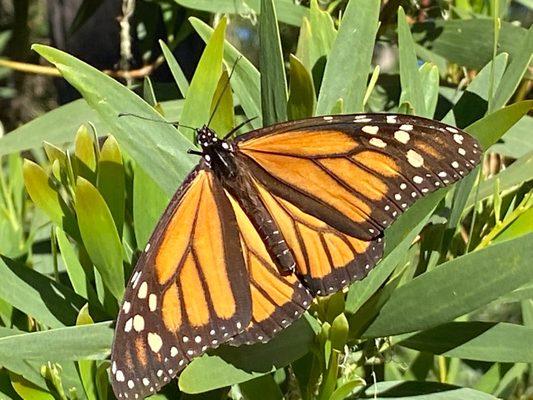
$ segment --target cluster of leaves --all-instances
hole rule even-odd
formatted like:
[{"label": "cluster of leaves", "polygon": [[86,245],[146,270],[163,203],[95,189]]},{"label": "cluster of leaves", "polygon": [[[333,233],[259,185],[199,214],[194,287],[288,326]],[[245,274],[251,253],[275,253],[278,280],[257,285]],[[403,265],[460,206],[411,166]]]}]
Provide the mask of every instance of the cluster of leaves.
[{"label": "cluster of leaves", "polygon": [[[186,154],[194,145],[192,131],[164,124],[164,118],[199,127],[213,114],[211,126],[222,135],[244,118],[254,118],[244,130],[286,120],[324,114],[390,110],[438,118],[467,130],[489,151],[489,162],[499,153],[514,160],[504,169],[479,169],[451,189],[439,191],[418,202],[386,232],[386,256],[366,279],[351,286],[348,291],[318,300],[309,313],[267,344],[218,349],[193,361],[180,376],[179,387],[169,385],[158,398],[188,398],[279,399],[284,398],[322,399],[367,398],[488,399],[516,396],[525,393],[533,357],[533,299],[533,255],[532,144],[526,139],[533,125],[529,116],[533,101],[521,101],[507,105],[524,77],[533,49],[533,31],[499,22],[498,13],[491,19],[438,20],[409,27],[402,7],[397,10],[397,33],[379,33],[379,22],[385,16],[378,0],[349,0],[338,22],[312,0],[308,10],[287,0],[263,0],[251,7],[258,14],[261,72],[225,39],[227,20],[222,18],[215,29],[194,17],[189,22],[207,44],[192,81],[188,82],[166,44],[160,44],[184,100],[159,102],[149,78],[144,81],[143,99],[114,80],[69,55],[46,46],[34,46],[85,98],[46,114],[0,139],[0,155],[7,155],[0,171],[0,275],[4,283],[0,286],[0,394],[5,399],[104,399],[111,397],[107,375],[113,321],[138,249],[143,249],[168,199],[197,160]],[[372,68],[372,53],[379,34],[398,39],[400,95],[395,97],[378,67]],[[280,21],[301,26],[296,54],[284,63],[276,10]],[[453,62],[479,71],[463,90],[440,87],[439,80],[455,72]],[[235,1],[179,1],[211,12],[233,12]],[[482,313],[509,307],[515,320],[493,313],[489,321]],[[23,161],[17,152],[31,149],[35,161]],[[117,118],[124,111],[152,119]],[[224,91],[232,67],[231,91]],[[73,143],[64,150],[54,146]]]}]

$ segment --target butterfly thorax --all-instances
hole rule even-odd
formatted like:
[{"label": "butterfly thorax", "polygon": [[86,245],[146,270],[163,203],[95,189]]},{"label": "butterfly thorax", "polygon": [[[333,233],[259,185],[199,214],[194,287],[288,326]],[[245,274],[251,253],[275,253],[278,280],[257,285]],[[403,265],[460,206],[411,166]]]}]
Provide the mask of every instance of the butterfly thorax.
[{"label": "butterfly thorax", "polygon": [[196,137],[197,143],[202,147],[202,156],[207,166],[213,170],[218,177],[235,177],[237,173],[233,154],[235,150],[233,144],[230,142],[225,140],[219,139],[214,131],[206,126],[201,127],[203,128],[197,130]]}]

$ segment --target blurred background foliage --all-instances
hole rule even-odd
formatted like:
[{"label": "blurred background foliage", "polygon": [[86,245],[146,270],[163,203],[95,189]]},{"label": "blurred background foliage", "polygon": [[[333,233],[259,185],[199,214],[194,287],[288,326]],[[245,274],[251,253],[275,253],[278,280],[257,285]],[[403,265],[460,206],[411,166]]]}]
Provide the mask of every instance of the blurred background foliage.
[{"label": "blurred background foliage", "polygon": [[225,92],[212,124],[221,135],[246,117],[258,117],[241,131],[284,120],[334,113],[400,111],[436,119],[461,127],[478,138],[486,151],[482,167],[450,190],[442,190],[417,203],[386,232],[386,256],[366,280],[352,285],[348,291],[318,300],[304,318],[266,345],[220,348],[194,361],[182,374],[178,385],[171,383],[155,398],[242,399],[533,399],[533,210],[532,206],[533,150],[531,109],[532,1],[525,0],[386,1],[370,0],[294,2],[290,0],[68,0],[0,0],[0,223],[0,399],[113,399],[107,373],[113,321],[130,271],[172,193],[196,161],[185,153],[193,145],[191,132],[160,123],[116,117],[122,111],[199,126],[207,120],[236,60],[242,55],[231,81],[232,93]]}]

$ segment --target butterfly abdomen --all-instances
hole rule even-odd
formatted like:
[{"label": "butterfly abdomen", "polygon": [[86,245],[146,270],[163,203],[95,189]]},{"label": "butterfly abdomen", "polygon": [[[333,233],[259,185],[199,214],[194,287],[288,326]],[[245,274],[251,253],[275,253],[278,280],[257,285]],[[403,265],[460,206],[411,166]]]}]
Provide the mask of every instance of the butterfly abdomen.
[{"label": "butterfly abdomen", "polygon": [[[252,186],[252,178],[241,172],[237,177],[227,177],[222,179],[222,183],[239,204],[253,224],[273,261],[281,274],[286,275],[293,273],[295,269],[295,260],[281,231],[277,224],[260,198],[256,190]],[[241,167],[240,171],[245,171]]]}]

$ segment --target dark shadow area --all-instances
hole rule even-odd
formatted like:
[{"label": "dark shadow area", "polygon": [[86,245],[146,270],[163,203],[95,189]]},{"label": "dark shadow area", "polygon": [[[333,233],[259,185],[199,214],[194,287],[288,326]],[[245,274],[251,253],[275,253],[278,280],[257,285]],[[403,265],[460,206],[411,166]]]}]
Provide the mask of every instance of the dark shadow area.
[{"label": "dark shadow area", "polygon": [[437,38],[443,34],[444,30],[443,26],[439,26],[433,21],[427,21],[429,22],[418,23],[414,24],[411,29],[412,34],[415,41],[419,44],[429,49],[433,48],[432,47],[431,43],[435,41]]},{"label": "dark shadow area", "polygon": [[[58,283],[55,282],[39,273],[34,271],[23,265],[18,264],[14,261],[1,256],[1,260],[5,263],[5,267],[14,275],[9,279],[11,284],[16,284],[16,280],[32,289],[39,293],[42,302],[56,319],[65,325],[74,325],[79,311],[87,301],[71,290]],[[9,272],[3,276],[7,278]],[[33,317],[39,319],[38,314]],[[19,293],[19,295],[24,295],[24,293]]]},{"label": "dark shadow area", "polygon": [[434,354],[442,354],[466,343],[476,338],[494,327],[497,323],[484,322],[478,321],[470,322],[452,322],[418,333],[399,343],[401,345],[410,348],[421,350],[429,351]]},{"label": "dark shadow area", "polygon": [[480,96],[467,90],[466,89],[453,109],[454,117],[455,115],[456,126],[460,128],[464,128],[483,117],[488,109],[488,102]]}]

